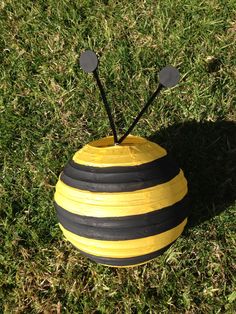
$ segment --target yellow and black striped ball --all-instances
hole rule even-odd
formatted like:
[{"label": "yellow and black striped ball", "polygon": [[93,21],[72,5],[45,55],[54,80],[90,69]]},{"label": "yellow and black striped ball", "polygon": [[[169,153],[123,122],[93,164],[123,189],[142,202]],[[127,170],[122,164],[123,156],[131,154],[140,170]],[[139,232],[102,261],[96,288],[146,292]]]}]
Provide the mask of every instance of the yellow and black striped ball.
[{"label": "yellow and black striped ball", "polygon": [[111,266],[122,267],[132,266],[144,263],[163,253],[181,234],[187,222],[188,211],[187,198],[187,182],[182,171],[162,147],[143,138],[129,135],[121,145],[113,146],[113,137],[108,137],[89,143],[77,152],[65,167],[56,186],[55,199],[55,206],[60,227],[65,237],[86,256],[99,263]]}]

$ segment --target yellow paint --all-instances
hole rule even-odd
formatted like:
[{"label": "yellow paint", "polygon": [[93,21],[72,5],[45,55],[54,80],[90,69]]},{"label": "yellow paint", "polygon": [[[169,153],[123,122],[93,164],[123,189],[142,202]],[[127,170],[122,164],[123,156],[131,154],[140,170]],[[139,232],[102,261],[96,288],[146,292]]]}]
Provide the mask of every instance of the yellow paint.
[{"label": "yellow paint", "polygon": [[74,162],[85,165],[97,167],[127,166],[133,166],[142,164],[147,163],[164,156],[167,154],[166,150],[157,144],[149,141],[143,138],[129,135],[124,141],[121,145],[113,146],[113,138],[112,136],[100,139],[87,144],[83,148],[76,152],[73,158]]},{"label": "yellow paint", "polygon": [[73,245],[86,253],[98,256],[116,258],[126,258],[139,256],[147,254],[158,250],[166,246],[171,243],[179,237],[183,230],[187,222],[187,218],[176,227],[157,235],[137,239],[117,241],[105,241],[87,238],[76,235],[67,230],[59,224],[59,225],[62,230],[64,235]]},{"label": "yellow paint", "polygon": [[187,194],[187,182],[181,169],[179,174],[171,180],[165,183],[157,185],[156,186],[140,190],[129,192],[92,192],[78,189],[68,186],[59,180],[56,186],[55,200],[58,205],[70,212],[80,215],[99,217],[113,217],[143,214],[172,205],[181,200]]}]

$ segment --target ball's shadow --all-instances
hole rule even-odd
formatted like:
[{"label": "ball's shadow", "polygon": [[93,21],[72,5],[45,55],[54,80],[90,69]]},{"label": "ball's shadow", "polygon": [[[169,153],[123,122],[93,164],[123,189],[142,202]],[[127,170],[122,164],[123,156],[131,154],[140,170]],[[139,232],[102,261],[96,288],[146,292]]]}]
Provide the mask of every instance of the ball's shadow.
[{"label": "ball's shadow", "polygon": [[210,122],[198,122],[193,121],[177,124],[161,130],[149,137],[150,140],[159,144],[164,147],[172,154],[183,170],[188,181],[190,204],[190,213],[188,227],[193,227],[217,215],[223,211],[229,206],[235,202],[236,196],[236,123],[224,121]]}]

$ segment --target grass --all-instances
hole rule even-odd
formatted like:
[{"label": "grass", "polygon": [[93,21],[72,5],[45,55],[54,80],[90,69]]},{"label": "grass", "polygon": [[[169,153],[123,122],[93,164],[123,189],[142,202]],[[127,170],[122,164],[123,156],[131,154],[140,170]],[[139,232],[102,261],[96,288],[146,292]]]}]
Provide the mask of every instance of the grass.
[{"label": "grass", "polygon": [[[9,0],[0,2],[0,168],[0,308],[2,313],[168,313],[236,313],[235,274],[235,195],[236,107],[235,103],[236,53],[236,5],[234,0],[189,1],[185,0],[169,1],[75,1],[21,1]],[[53,206],[53,195],[58,176],[63,166],[75,151],[91,140],[112,134],[92,76],[82,72],[78,65],[78,58],[83,49],[93,49],[100,56],[100,76],[105,85],[120,134],[124,133],[139,110],[142,102],[156,89],[159,70],[168,63],[178,67],[181,73],[181,82],[176,88],[163,91],[162,95],[136,127],[133,134],[145,136],[167,147],[176,157],[189,181],[192,211],[189,224],[184,233],[164,255],[145,265],[129,269],[115,269],[97,265],[82,257],[69,243],[65,242],[58,227]]]}]

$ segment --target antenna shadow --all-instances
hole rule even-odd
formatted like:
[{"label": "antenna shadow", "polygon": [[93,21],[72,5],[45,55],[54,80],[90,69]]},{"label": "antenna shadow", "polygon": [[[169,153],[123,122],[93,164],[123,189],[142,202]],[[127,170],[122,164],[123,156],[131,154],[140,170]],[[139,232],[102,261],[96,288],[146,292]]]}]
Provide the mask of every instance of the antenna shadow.
[{"label": "antenna shadow", "polygon": [[236,123],[231,121],[201,122],[192,121],[173,125],[167,128],[164,128],[149,137],[150,140],[159,144],[166,148],[169,153],[173,156],[183,170],[188,181],[190,204],[190,213],[188,227],[193,227],[219,214],[236,201]]}]

